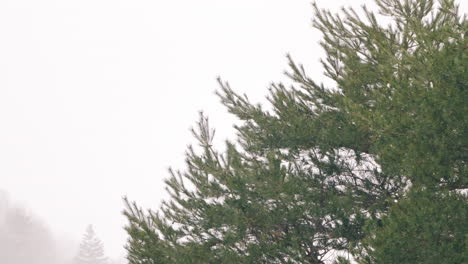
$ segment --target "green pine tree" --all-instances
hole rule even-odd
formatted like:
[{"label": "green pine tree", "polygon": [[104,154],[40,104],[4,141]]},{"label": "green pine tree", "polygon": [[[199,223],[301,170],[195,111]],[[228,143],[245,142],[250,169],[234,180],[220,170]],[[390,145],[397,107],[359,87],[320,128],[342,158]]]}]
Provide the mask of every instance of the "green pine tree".
[{"label": "green pine tree", "polygon": [[92,225],[89,225],[86,230],[79,248],[79,252],[78,253],[74,260],[74,264],[107,264],[107,257],[105,257],[103,245],[99,238],[97,238]]},{"label": "green pine tree", "polygon": [[389,264],[393,263],[410,264],[451,264],[466,263],[468,255],[468,245],[467,241],[468,227],[466,223],[468,216],[468,208],[465,197],[445,191],[441,192],[422,190],[413,190],[408,197],[400,201],[393,206],[387,216],[383,217],[381,225],[370,226],[371,233],[376,234],[363,241],[370,253],[361,258],[363,263],[376,263]]},{"label": "green pine tree", "polygon": [[[291,70],[286,74],[296,83],[291,89],[279,83],[272,85],[269,97],[271,111],[251,103],[246,96],[238,95],[225,83],[220,81],[222,103],[244,123],[237,128],[237,142],[226,142],[226,152],[217,152],[212,143],[214,132],[203,115],[194,134],[200,144],[200,151],[189,148],[187,152],[187,169],[181,172],[171,171],[171,176],[166,182],[171,198],[157,211],[142,211],[137,205],[126,200],[129,240],[127,247],[130,264],[172,263],[324,263],[338,252],[345,252],[361,263],[437,263],[466,263],[466,230],[460,220],[466,218],[467,200],[459,191],[468,188],[467,166],[468,154],[468,88],[467,19],[461,16],[454,1],[441,0],[437,6],[432,0],[375,0],[380,9],[377,14],[364,7],[360,16],[354,9],[344,9],[342,15],[335,15],[314,5],[315,13],[314,26],[323,33],[322,47],[327,51],[323,63],[325,75],[334,81],[335,87],[327,87],[312,80],[302,67],[289,58]],[[337,258],[335,263],[348,263],[348,258]],[[382,17],[391,18],[390,24],[379,22]],[[398,245],[407,246],[412,251],[405,251]]]}]

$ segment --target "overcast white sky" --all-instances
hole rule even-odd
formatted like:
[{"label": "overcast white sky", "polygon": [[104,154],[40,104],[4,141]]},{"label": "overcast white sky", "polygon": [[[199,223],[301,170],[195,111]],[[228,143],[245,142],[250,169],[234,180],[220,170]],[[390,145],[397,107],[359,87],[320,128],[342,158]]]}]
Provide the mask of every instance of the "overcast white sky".
[{"label": "overcast white sky", "polygon": [[[65,0],[1,0],[0,5],[0,189],[6,190],[13,200],[20,201],[45,220],[55,233],[79,240],[87,224],[93,223],[110,256],[122,255],[126,235],[122,229],[125,220],[121,215],[123,204],[121,199],[124,194],[144,207],[157,208],[164,193],[163,178],[167,176],[167,167],[183,168],[185,146],[193,141],[189,129],[197,119],[199,109],[208,114],[220,140],[232,134],[232,118],[220,104],[213,92],[218,88],[215,78],[219,76],[228,81],[235,90],[247,93],[255,102],[264,98],[269,82],[284,80],[283,71],[288,68],[285,53],[291,53],[296,60],[305,64],[313,77],[320,80],[322,71],[318,62],[322,52],[317,43],[321,36],[311,27],[312,9],[308,0]],[[357,6],[370,0],[317,0],[320,6],[336,10],[343,5]]]}]

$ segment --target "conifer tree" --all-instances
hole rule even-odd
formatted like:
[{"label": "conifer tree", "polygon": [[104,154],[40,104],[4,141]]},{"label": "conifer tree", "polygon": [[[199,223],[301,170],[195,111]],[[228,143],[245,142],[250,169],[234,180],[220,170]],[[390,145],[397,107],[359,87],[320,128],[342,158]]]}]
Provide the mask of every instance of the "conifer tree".
[{"label": "conifer tree", "polygon": [[100,239],[96,237],[96,235],[92,226],[93,225],[89,225],[86,230],[79,248],[79,251],[77,255],[74,260],[74,264],[107,264],[107,257],[105,257],[103,245]]},{"label": "conifer tree", "polygon": [[[170,197],[157,211],[144,211],[126,200],[127,208],[124,212],[129,221],[126,229],[130,236],[127,247],[130,264],[167,263],[324,263],[340,252],[345,252],[361,263],[437,263],[466,263],[466,232],[462,220],[467,217],[467,198],[460,192],[468,187],[467,167],[468,155],[468,88],[467,19],[461,16],[453,0],[440,0],[437,6],[432,0],[375,0],[380,9],[377,14],[364,7],[360,16],[354,9],[344,9],[340,16],[315,6],[314,26],[323,33],[322,46],[327,54],[322,62],[326,76],[334,81],[335,87],[327,87],[312,80],[301,66],[289,58],[290,68],[287,74],[296,84],[289,88],[280,83],[272,85],[269,99],[273,110],[267,110],[235,92],[227,83],[220,81],[220,98],[229,111],[244,122],[238,128],[237,142],[226,142],[226,152],[217,152],[212,143],[214,132],[209,126],[207,118],[202,115],[194,134],[200,144],[200,152],[191,147],[187,150],[186,171],[170,171],[171,176],[166,182]],[[335,258],[335,263],[350,263],[349,258]],[[433,258],[442,248],[451,254]],[[379,21],[382,16],[392,19],[388,25]],[[430,234],[432,227],[440,227],[434,235]],[[409,245],[412,251],[403,251]]]},{"label": "conifer tree", "polygon": [[448,264],[467,263],[468,243],[466,236],[468,229],[466,222],[468,218],[468,209],[465,197],[445,191],[429,192],[422,190],[413,190],[407,197],[391,208],[389,214],[382,218],[382,224],[369,226],[371,232],[376,235],[364,240],[364,245],[370,249],[369,254],[359,256],[363,263],[393,263],[410,264],[414,263],[435,264],[441,263]]}]

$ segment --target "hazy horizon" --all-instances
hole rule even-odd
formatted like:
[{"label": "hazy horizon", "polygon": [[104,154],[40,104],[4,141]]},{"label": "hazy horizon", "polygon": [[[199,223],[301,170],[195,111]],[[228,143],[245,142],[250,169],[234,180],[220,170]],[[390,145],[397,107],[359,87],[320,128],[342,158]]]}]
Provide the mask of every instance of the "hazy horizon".
[{"label": "hazy horizon", "polygon": [[[67,255],[73,254],[88,224],[93,224],[108,256],[115,259],[123,256],[126,237],[123,227],[126,222],[121,213],[124,207],[122,197],[126,196],[143,207],[156,209],[165,195],[163,179],[168,176],[167,168],[183,169],[186,146],[194,141],[189,129],[194,125],[201,110],[207,115],[216,131],[217,145],[234,135],[233,125],[236,121],[223,107],[214,93],[218,88],[216,77],[221,76],[236,91],[247,94],[254,102],[264,102],[270,82],[288,81],[283,72],[288,69],[286,56],[289,52],[297,62],[303,64],[313,79],[325,81],[319,61],[323,53],[318,43],[322,35],[311,26],[312,14],[311,0],[203,1],[97,0],[42,0],[9,0],[0,2],[0,156],[0,202],[3,189],[11,203],[27,209],[56,239],[66,245]],[[319,6],[337,12],[341,6],[359,7],[363,3],[375,6],[367,0],[316,0]],[[468,4],[458,0],[466,14]]]}]

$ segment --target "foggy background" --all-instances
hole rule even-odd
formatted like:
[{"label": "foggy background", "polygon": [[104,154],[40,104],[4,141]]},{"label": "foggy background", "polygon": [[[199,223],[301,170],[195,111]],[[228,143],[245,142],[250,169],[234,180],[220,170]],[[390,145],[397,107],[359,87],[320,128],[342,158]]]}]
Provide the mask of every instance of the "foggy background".
[{"label": "foggy background", "polygon": [[[322,80],[322,70],[318,61],[323,53],[318,44],[321,35],[311,27],[312,12],[311,0],[177,0],[1,0],[0,5],[0,191],[0,241],[0,263],[4,264],[6,254],[25,254],[31,264],[62,263],[74,256],[87,224],[93,224],[98,236],[103,242],[107,255],[115,260],[123,257],[126,235],[122,228],[124,224],[122,196],[126,195],[143,207],[157,208],[165,195],[163,182],[169,166],[183,170],[185,147],[194,141],[188,129],[197,121],[199,109],[204,111],[217,131],[217,143],[233,135],[232,125],[235,121],[220,104],[214,92],[218,87],[215,79],[219,75],[237,91],[247,93],[253,101],[263,102],[270,82],[286,80],[283,73],[287,68],[286,53],[290,53],[296,61],[305,64],[312,79]],[[319,6],[337,11],[340,6],[372,4],[370,0],[317,0]],[[20,247],[11,241],[21,241],[21,222],[24,218],[32,236]],[[465,3],[462,10],[468,10]]]}]

